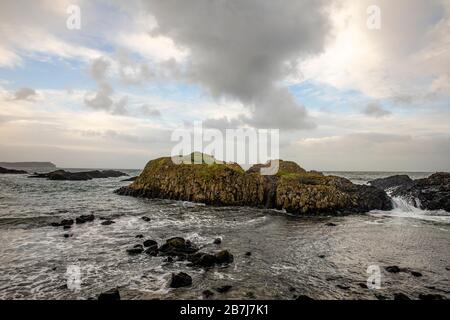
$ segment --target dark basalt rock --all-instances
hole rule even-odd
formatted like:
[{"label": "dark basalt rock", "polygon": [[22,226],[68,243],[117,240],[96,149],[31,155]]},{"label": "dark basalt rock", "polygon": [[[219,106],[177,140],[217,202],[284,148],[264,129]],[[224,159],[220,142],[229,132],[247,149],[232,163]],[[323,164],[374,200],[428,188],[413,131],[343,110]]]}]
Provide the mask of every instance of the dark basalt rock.
[{"label": "dark basalt rock", "polygon": [[96,171],[78,172],[70,172],[63,170],[57,170],[52,172],[46,173],[36,173],[33,175],[29,176],[29,178],[44,178],[50,180],[55,180],[62,181],[66,180],[73,181],[83,181],[95,179],[116,177],[127,176],[129,175],[118,171],[110,170],[101,171],[95,170]]},{"label": "dark basalt rock", "polygon": [[115,289],[111,289],[103,293],[102,293],[98,296],[98,300],[101,301],[117,301],[121,299],[119,291],[117,288],[113,288]]},{"label": "dark basalt rock", "polygon": [[204,290],[202,293],[203,297],[206,299],[208,299],[212,297],[213,295],[214,297],[214,292],[213,292],[209,290]]},{"label": "dark basalt rock", "polygon": [[95,220],[95,216],[92,214],[88,215],[81,215],[81,216],[76,218],[76,223],[78,224],[82,224],[87,222],[91,222]]},{"label": "dark basalt rock", "polygon": [[217,262],[216,256],[206,253],[199,252],[192,255],[188,256],[187,260],[191,262],[193,266],[197,266],[207,268],[213,267]]},{"label": "dark basalt rock", "polygon": [[167,239],[165,244],[164,244],[159,248],[159,252],[165,255],[176,256],[185,256],[194,253],[198,251],[198,248],[188,241],[187,242],[184,238],[178,237]]},{"label": "dark basalt rock", "polygon": [[402,293],[394,293],[394,300],[411,300],[408,296]]},{"label": "dark basalt rock", "polygon": [[390,273],[399,273],[405,270],[402,269],[400,268],[399,267],[394,265],[395,266],[389,266],[385,267],[385,270]]},{"label": "dark basalt rock", "polygon": [[253,254],[249,251],[245,253],[245,256],[249,257]]},{"label": "dark basalt rock", "polygon": [[137,176],[133,177],[126,179],[120,181],[124,182],[133,182],[134,181],[139,177]]},{"label": "dark basalt rock", "polygon": [[111,220],[106,220],[102,222],[101,221],[101,225],[110,225],[115,223],[115,221]]},{"label": "dark basalt rock", "polygon": [[8,169],[6,168],[0,167],[0,174],[27,174],[29,173],[23,170]]},{"label": "dark basalt rock", "polygon": [[221,244],[222,240],[221,238],[216,238],[213,242],[213,244],[217,244],[215,245]]},{"label": "dark basalt rock", "polygon": [[116,194],[136,197],[170,199],[204,203],[209,205],[228,206],[241,206],[262,207],[285,210],[289,213],[301,215],[318,214],[330,214],[361,213],[376,209],[381,210],[392,210],[392,203],[386,192],[371,186],[356,185],[346,179],[333,176],[326,176],[313,172],[307,172],[294,162],[280,161],[279,171],[274,176],[261,176],[259,170],[266,165],[257,165],[246,172],[236,164],[217,163],[213,164],[202,163],[198,164],[175,164],[170,157],[151,160],[139,177],[130,186],[117,189]]},{"label": "dark basalt rock", "polygon": [[443,295],[435,294],[420,294],[419,297],[420,300],[445,300],[445,297],[441,296]]},{"label": "dark basalt rock", "polygon": [[216,262],[216,263],[221,264],[228,264],[233,262],[234,260],[234,258],[232,254],[227,250],[223,250],[215,254]]},{"label": "dark basalt rock", "polygon": [[150,240],[146,240],[143,242],[143,246],[146,247],[158,247],[158,243],[154,240],[148,239]]},{"label": "dark basalt rock", "polygon": [[412,180],[407,176],[394,176],[375,180],[368,183],[380,189],[386,190],[390,189],[392,197],[400,197],[407,200],[412,205],[418,208],[426,210],[444,210],[450,212],[450,173],[436,173],[427,178]]},{"label": "dark basalt rock", "polygon": [[141,217],[142,220],[146,222],[149,222],[151,219],[149,217],[143,216],[145,217]]},{"label": "dark basalt rock", "polygon": [[179,272],[181,273],[175,274],[173,273],[171,278],[170,285],[171,288],[177,288],[190,286],[192,283],[192,277],[187,274],[183,272]]},{"label": "dark basalt rock", "polygon": [[219,287],[215,289],[217,292],[221,293],[225,293],[231,290],[232,288],[232,286],[230,285],[226,285]]},{"label": "dark basalt rock", "polygon": [[329,223],[324,224],[329,227],[336,227],[337,225],[337,224],[329,222]]},{"label": "dark basalt rock", "polygon": [[427,210],[444,210],[450,213],[450,173],[436,173],[427,178],[423,179],[414,180],[414,184],[407,186],[401,186],[392,193],[392,196],[404,198],[417,207]]},{"label": "dark basalt rock", "polygon": [[66,225],[62,227],[64,228],[62,229],[66,230],[71,229],[71,226],[70,225]]},{"label": "dark basalt rock", "polygon": [[139,239],[144,238],[144,235],[140,234],[138,235],[136,235],[135,238],[141,238]]},{"label": "dark basalt rock", "polygon": [[142,245],[137,244],[139,245],[136,245],[132,248],[130,248],[126,250],[129,255],[136,255],[141,254],[144,250],[142,246]]},{"label": "dark basalt rock", "polygon": [[415,277],[421,277],[423,276],[422,273],[415,271],[410,271],[410,274]]},{"label": "dark basalt rock", "polygon": [[65,219],[61,221],[58,226],[72,226],[74,224],[74,220],[72,219]]},{"label": "dark basalt rock", "polygon": [[385,190],[401,186],[408,186],[414,184],[413,180],[407,175],[394,175],[396,176],[392,176],[385,178],[376,179],[369,182],[369,184],[379,189],[384,190]]}]

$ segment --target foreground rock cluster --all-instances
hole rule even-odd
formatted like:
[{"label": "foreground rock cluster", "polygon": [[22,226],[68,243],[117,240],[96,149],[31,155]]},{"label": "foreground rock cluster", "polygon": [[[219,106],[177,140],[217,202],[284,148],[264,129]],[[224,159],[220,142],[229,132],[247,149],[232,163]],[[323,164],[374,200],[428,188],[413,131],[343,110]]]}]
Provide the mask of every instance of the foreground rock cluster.
[{"label": "foreground rock cluster", "polygon": [[[371,186],[356,185],[344,178],[333,176],[325,176],[318,172],[308,172],[293,162],[280,160],[278,174],[270,176],[260,175],[260,168],[266,165],[257,165],[245,171],[238,165],[225,163],[175,164],[169,156],[150,161],[141,174],[130,186],[119,189],[116,194],[148,198],[157,198],[198,202],[212,205],[227,206],[248,206],[281,209],[293,214],[316,214],[361,213],[376,209],[383,210],[392,210],[392,204],[390,199],[384,191]],[[192,153],[191,157],[198,156]]]},{"label": "foreground rock cluster", "polygon": [[395,176],[374,180],[368,183],[382,190],[389,191],[392,197],[400,197],[406,199],[409,203],[418,208],[426,210],[444,210],[450,212],[450,173],[436,173],[427,178],[414,180],[413,180],[408,176]]},{"label": "foreground rock cluster", "polygon": [[83,181],[95,179],[116,177],[129,176],[126,174],[118,171],[110,170],[98,171],[100,170],[81,172],[70,172],[63,170],[58,170],[48,173],[36,173],[28,178],[41,178],[51,180],[62,180],[79,181]]}]

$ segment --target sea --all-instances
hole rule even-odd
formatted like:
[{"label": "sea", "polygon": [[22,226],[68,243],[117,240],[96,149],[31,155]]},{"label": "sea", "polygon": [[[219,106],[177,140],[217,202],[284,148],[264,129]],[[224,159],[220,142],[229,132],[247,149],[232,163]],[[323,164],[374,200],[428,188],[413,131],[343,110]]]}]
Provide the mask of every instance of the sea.
[{"label": "sea", "polygon": [[[122,299],[204,299],[203,290],[213,291],[212,299],[295,299],[299,296],[307,296],[313,299],[362,299],[366,300],[391,299],[401,293],[412,299],[418,299],[420,295],[433,294],[450,299],[450,213],[442,211],[426,211],[415,208],[402,199],[393,199],[394,209],[388,212],[374,211],[359,215],[301,217],[289,215],[285,212],[244,207],[216,207],[195,203],[177,201],[141,199],[116,195],[113,191],[130,183],[120,178],[99,179],[88,181],[50,181],[43,179],[31,179],[24,175],[0,175],[0,299],[96,299],[100,293],[118,287]],[[152,239],[161,244],[167,239],[177,236],[190,240],[206,253],[227,249],[235,256],[232,264],[206,270],[189,266],[186,261],[169,262],[163,257],[151,257],[145,254],[130,256],[125,251],[146,239]],[[356,172],[326,172],[335,175],[345,177],[358,184],[364,184],[373,179],[399,174],[407,174],[414,179],[426,177],[432,173]],[[53,222],[93,213],[96,219],[92,222],[73,226],[70,230],[49,226]],[[168,286],[172,273],[187,272],[193,279],[191,287],[172,289]],[[384,268],[395,265],[401,267],[402,272],[390,273]],[[121,170],[131,176],[139,175],[140,170]],[[229,291],[220,294],[216,288],[231,286]],[[113,225],[101,225],[104,219],[115,220]],[[212,243],[218,238],[222,239],[221,244]],[[71,171],[84,171],[75,169],[65,169]]]}]

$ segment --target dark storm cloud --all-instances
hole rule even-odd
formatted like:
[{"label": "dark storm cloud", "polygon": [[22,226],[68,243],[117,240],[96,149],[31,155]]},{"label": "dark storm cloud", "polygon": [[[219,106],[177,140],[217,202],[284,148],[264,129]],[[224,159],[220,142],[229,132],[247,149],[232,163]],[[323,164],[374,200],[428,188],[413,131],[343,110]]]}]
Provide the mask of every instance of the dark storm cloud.
[{"label": "dark storm cloud", "polygon": [[319,52],[323,49],[324,40],[328,32],[328,22],[323,13],[327,0],[284,1],[276,0],[233,0],[227,1],[217,0],[213,1],[207,0],[184,1],[168,0],[162,1],[152,0],[144,2],[149,12],[155,16],[159,27],[152,32],[156,35],[164,35],[173,39],[177,45],[187,47],[191,53],[188,65],[188,75],[190,80],[201,83],[215,96],[237,99],[250,108],[252,117],[245,119],[247,123],[256,127],[265,127],[295,129],[305,129],[313,126],[304,107],[296,102],[287,89],[278,85],[287,75],[288,65],[294,63],[299,58]]}]

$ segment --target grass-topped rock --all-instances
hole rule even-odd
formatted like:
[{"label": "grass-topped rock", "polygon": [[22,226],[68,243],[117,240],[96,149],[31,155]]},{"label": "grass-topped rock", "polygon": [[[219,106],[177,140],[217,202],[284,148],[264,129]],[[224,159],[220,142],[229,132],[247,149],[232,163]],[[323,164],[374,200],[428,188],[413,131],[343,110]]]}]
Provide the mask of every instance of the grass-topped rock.
[{"label": "grass-topped rock", "polygon": [[366,212],[375,209],[388,210],[392,208],[391,201],[384,191],[368,186],[355,185],[346,179],[332,176],[325,176],[318,172],[308,172],[294,162],[279,160],[279,171],[274,175],[268,176],[260,174],[260,169],[269,165],[256,165],[245,172],[238,164],[220,163],[214,163],[212,156],[202,157],[202,154],[194,153],[189,156],[176,158],[165,157],[150,161],[141,174],[131,185],[117,190],[117,194],[148,198],[157,198],[199,202],[212,205],[229,206],[249,206],[282,209],[294,214],[305,214]]}]

